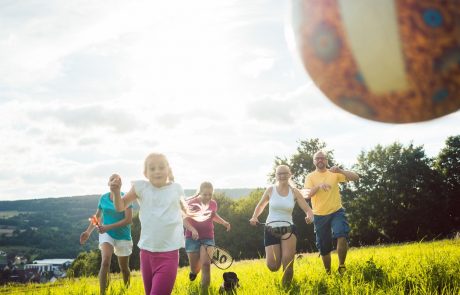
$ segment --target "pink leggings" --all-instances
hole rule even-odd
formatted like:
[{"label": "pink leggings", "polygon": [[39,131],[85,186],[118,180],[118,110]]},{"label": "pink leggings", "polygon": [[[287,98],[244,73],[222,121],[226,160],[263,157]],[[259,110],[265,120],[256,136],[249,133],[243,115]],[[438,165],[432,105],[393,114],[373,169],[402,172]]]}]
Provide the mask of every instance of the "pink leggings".
[{"label": "pink leggings", "polygon": [[145,293],[147,295],[162,295],[171,294],[175,281],[178,269],[179,255],[179,250],[175,250],[166,252],[152,252],[141,249],[140,254],[140,262],[141,272],[143,280]]}]

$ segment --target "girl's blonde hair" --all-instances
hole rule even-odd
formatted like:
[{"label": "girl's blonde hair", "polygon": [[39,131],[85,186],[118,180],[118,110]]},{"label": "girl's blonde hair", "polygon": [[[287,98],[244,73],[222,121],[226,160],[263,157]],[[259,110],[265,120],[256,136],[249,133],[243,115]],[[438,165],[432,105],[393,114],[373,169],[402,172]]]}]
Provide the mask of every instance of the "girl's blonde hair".
[{"label": "girl's blonde hair", "polygon": [[276,176],[276,172],[278,169],[279,168],[284,167],[282,168],[287,168],[289,172],[291,175],[289,178],[288,183],[291,188],[295,188],[297,187],[293,180],[291,179],[292,175],[292,173],[290,167],[288,165],[282,164],[280,165],[278,165],[275,169],[275,174]]},{"label": "girl's blonde hair", "polygon": [[144,165],[144,175],[148,174],[147,173],[148,164],[152,159],[157,158],[158,158],[164,161],[168,169],[168,181],[170,182],[174,182],[174,176],[171,168],[167,159],[165,155],[160,153],[151,153],[145,158]]},{"label": "girl's blonde hair", "polygon": [[208,181],[205,181],[201,183],[199,188],[193,196],[187,198],[187,200],[189,200],[193,199],[197,197],[201,194],[204,189],[211,189],[213,192],[214,190],[212,183]]},{"label": "girl's blonde hair", "polygon": [[213,192],[213,186],[211,182],[206,181],[201,183],[198,191],[196,192],[199,194],[201,194],[202,193],[204,189],[211,189]]}]

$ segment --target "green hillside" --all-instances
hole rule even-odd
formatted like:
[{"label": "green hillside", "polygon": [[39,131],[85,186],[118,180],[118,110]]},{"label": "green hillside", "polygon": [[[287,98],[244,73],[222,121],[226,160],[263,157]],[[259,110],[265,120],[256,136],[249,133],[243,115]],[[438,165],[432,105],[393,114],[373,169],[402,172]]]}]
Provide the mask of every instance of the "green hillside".
[{"label": "green hillside", "polygon": [[[229,270],[237,273],[240,280],[239,294],[382,294],[460,294],[460,239],[431,242],[425,242],[373,247],[352,248],[349,252],[347,262],[348,270],[342,277],[335,271],[330,275],[326,275],[323,269],[321,261],[317,254],[308,254],[298,255],[294,265],[295,270],[294,281],[290,288],[284,289],[280,286],[282,271],[271,273],[264,264],[264,260],[247,260],[234,263]],[[77,294],[98,294],[98,281],[96,277],[69,279],[53,284],[12,285],[0,287],[0,294],[44,294],[57,295],[64,294],[68,295]],[[112,273],[112,279],[108,294],[143,294],[143,286],[139,272],[134,272],[131,285],[127,290],[122,287],[122,281],[119,275]],[[188,268],[180,268],[173,294],[200,294],[199,282],[200,276],[193,282],[188,281]],[[222,282],[222,271],[212,266],[212,276],[210,294],[219,294],[218,289]],[[337,255],[333,254],[333,268],[337,267]]]},{"label": "green hillside", "polygon": [[[10,201],[0,201],[0,250],[18,255],[24,255],[31,259],[58,258],[75,258],[81,252],[97,248],[97,234],[93,234],[87,244],[80,246],[78,241],[81,233],[88,226],[88,218],[95,213],[100,195],[81,196]],[[235,200],[249,195],[253,189],[216,189],[216,195],[224,195],[230,199]],[[187,196],[194,194],[195,190],[185,190]],[[137,209],[137,203],[133,207]]]}]

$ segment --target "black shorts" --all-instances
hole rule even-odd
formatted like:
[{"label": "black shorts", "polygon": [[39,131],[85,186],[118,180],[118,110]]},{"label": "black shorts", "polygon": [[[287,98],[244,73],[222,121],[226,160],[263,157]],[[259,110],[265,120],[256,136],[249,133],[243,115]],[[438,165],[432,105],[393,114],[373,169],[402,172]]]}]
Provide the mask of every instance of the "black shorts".
[{"label": "black shorts", "polygon": [[[273,245],[281,244],[281,238],[276,237],[271,234],[269,230],[268,231],[266,227],[264,227],[264,243],[265,247]],[[297,230],[295,224],[291,225],[289,230],[293,233],[291,234],[297,236]]]}]

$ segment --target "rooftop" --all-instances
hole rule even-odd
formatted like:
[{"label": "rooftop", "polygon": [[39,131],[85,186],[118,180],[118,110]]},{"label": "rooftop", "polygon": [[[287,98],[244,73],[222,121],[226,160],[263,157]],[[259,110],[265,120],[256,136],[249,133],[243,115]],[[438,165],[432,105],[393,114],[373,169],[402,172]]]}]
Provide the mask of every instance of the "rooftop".
[{"label": "rooftop", "polygon": [[73,259],[45,259],[43,260],[34,260],[33,263],[36,264],[63,264],[68,262],[71,263],[75,260]]}]

